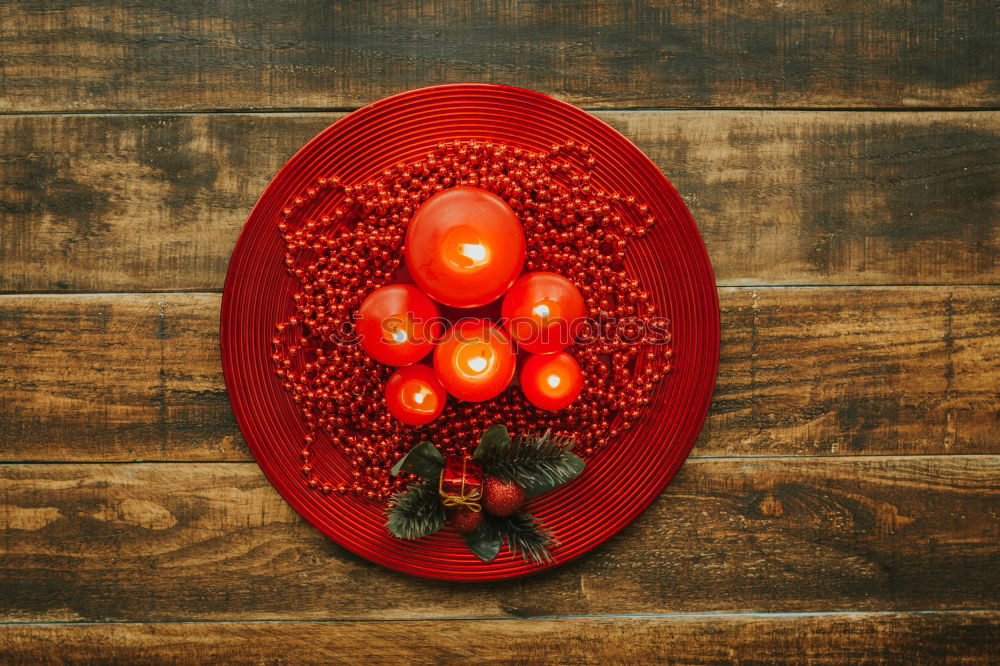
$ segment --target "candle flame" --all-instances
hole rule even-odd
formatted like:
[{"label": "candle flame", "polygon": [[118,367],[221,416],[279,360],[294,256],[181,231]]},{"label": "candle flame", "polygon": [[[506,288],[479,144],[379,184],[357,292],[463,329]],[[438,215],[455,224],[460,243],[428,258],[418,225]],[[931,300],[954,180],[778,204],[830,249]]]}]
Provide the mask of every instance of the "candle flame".
[{"label": "candle flame", "polygon": [[484,358],[480,356],[475,357],[471,358],[467,361],[467,364],[472,371],[478,374],[485,370],[489,362]]},{"label": "candle flame", "polygon": [[473,224],[461,224],[447,231],[439,245],[442,258],[449,263],[458,271],[477,271],[490,264],[492,256],[492,250],[490,245],[483,237]]},{"label": "candle flame", "polygon": [[427,414],[432,413],[439,404],[433,392],[424,382],[417,380],[409,381],[403,388],[402,393],[402,401],[406,408],[416,413]]},{"label": "candle flame", "polygon": [[487,248],[480,244],[463,243],[459,245],[459,252],[470,260],[474,266],[486,260],[487,255]]},{"label": "candle flame", "polygon": [[561,379],[558,375],[552,374],[547,377],[547,383],[550,388],[554,389],[558,387],[561,383]]}]

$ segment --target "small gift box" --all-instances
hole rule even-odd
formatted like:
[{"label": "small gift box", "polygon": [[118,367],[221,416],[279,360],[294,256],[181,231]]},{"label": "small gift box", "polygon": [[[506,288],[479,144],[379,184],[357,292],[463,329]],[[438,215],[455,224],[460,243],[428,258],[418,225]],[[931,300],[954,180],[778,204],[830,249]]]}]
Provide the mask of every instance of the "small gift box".
[{"label": "small gift box", "polygon": [[439,484],[439,493],[445,507],[455,507],[464,506],[473,511],[481,511],[481,504],[483,476],[481,466],[478,462],[465,458],[448,457],[441,472]]}]

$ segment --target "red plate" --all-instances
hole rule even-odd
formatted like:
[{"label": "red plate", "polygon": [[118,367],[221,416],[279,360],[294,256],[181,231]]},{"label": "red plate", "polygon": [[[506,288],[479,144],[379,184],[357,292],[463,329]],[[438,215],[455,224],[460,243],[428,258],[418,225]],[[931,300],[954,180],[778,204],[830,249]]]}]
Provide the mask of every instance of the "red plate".
[{"label": "red plate", "polygon": [[[705,418],[715,384],[720,342],[719,310],[712,268],[699,232],[679,195],[651,161],[612,127],[575,107],[539,93],[498,85],[463,84],[424,88],[389,97],[349,114],[312,139],[277,173],[250,214],[234,250],[227,274],[221,312],[221,343],[225,379],[236,418],[253,455],[272,484],[303,517],[344,548],[374,562],[410,574],[448,580],[492,580],[534,573],[580,556],[620,531],[659,495],[687,457]],[[298,409],[273,372],[269,346],[275,323],[289,318],[296,284],[284,271],[282,239],[276,229],[279,211],[318,177],[337,175],[346,182],[363,182],[398,162],[418,159],[440,142],[457,139],[493,140],[540,151],[570,139],[590,146],[597,161],[594,181],[605,189],[631,194],[648,204],[658,221],[645,237],[629,240],[629,268],[642,282],[659,310],[670,318],[674,341],[674,370],[657,386],[644,416],[629,432],[588,458],[585,472],[578,479],[533,501],[530,510],[548,526],[561,544],[553,549],[554,564],[531,564],[503,549],[493,562],[482,563],[451,528],[414,542],[393,538],[385,529],[384,507],[349,495],[326,495],[306,487],[299,455],[306,430]],[[351,464],[338,452],[327,450],[313,460],[323,478],[347,479]]]}]

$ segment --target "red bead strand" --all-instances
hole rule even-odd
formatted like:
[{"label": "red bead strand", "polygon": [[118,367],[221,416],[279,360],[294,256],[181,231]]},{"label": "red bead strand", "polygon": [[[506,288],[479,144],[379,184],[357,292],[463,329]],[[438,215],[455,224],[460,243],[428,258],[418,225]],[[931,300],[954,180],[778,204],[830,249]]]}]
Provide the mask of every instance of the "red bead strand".
[{"label": "red bead strand", "polygon": [[[613,324],[623,319],[648,320],[657,314],[641,284],[625,270],[627,237],[644,235],[655,221],[646,205],[629,196],[600,189],[591,182],[596,163],[588,147],[567,142],[542,153],[483,140],[443,142],[417,162],[395,164],[370,181],[349,185],[332,176],[318,179],[281,210],[277,226],[284,240],[287,271],[302,287],[293,297],[295,314],[277,325],[271,352],[276,375],[298,405],[309,428],[301,454],[303,477],[309,486],[327,494],[351,492],[381,502],[415,478],[406,474],[394,480],[388,475],[392,464],[416,442],[431,440],[448,456],[468,453],[488,426],[504,422],[513,433],[553,432],[577,439],[579,454],[586,456],[626,431],[638,419],[655,386],[671,368],[670,344],[652,346],[649,327]],[[383,399],[384,385],[394,369],[371,360],[358,346],[340,346],[330,339],[350,325],[360,302],[373,290],[390,282],[402,263],[402,245],[407,222],[421,203],[436,192],[457,185],[476,186],[498,194],[517,212],[523,225],[527,244],[526,271],[553,271],[569,278],[583,294],[589,318],[605,323],[599,341],[567,347],[584,372],[584,386],[579,398],[566,409],[551,413],[530,406],[516,386],[483,403],[449,402],[441,416],[428,425],[415,428],[401,424],[389,415]],[[314,451],[317,441],[327,442],[349,458],[353,471],[350,482],[337,483],[317,477]],[[327,197],[339,197],[333,212],[314,220],[307,212]]]}]

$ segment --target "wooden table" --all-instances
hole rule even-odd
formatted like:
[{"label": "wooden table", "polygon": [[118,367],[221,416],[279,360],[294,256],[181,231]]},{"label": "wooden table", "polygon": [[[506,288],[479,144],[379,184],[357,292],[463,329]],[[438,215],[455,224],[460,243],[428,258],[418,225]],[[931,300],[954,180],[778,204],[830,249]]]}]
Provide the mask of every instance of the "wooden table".
[{"label": "wooden table", "polygon": [[[318,661],[475,663],[636,662],[984,663],[1000,659],[1000,163],[1000,9],[996,1],[720,2],[305,2],[16,0],[0,5],[0,406],[0,655],[3,661],[237,662]],[[349,109],[404,89],[453,80],[501,82],[540,90],[586,108],[622,131],[652,157],[682,193],[701,229],[716,268],[723,319],[722,360],[713,408],[691,457],[659,502],[619,536],[582,560],[529,579],[487,585],[456,585],[405,577],[349,555],[299,518],[265,480],[240,437],[222,383],[217,334],[220,293],[231,248],[252,205],[277,168],[304,142]]]}]

